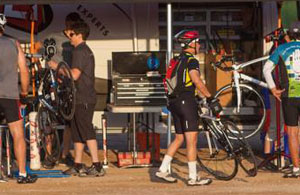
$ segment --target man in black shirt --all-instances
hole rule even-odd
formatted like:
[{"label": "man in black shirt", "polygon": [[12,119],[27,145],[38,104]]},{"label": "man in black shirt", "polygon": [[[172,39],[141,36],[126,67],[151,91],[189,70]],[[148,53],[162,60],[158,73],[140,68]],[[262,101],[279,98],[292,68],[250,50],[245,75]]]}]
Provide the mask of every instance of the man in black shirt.
[{"label": "man in black shirt", "polygon": [[171,183],[178,181],[168,173],[168,169],[173,157],[186,139],[187,153],[189,176],[187,184],[191,186],[200,185],[207,185],[211,183],[211,179],[200,178],[197,173],[196,164],[196,150],[198,134],[198,108],[195,97],[195,89],[202,93],[208,100],[212,99],[210,93],[200,78],[199,65],[199,61],[193,56],[199,53],[200,46],[199,41],[199,32],[192,30],[184,30],[175,35],[175,39],[181,44],[182,51],[179,57],[179,62],[176,69],[177,77],[177,81],[176,86],[173,86],[174,91],[169,96],[169,109],[172,115],[174,123],[176,135],[175,138],[169,146],[158,172],[154,175],[159,178]]},{"label": "man in black shirt", "polygon": [[[78,13],[72,12],[66,16],[65,21],[65,30],[60,32],[55,32],[48,35],[44,40],[51,39],[55,40],[56,53],[51,59],[48,63],[50,67],[52,63],[58,63],[62,61],[66,62],[72,68],[72,53],[73,47],[70,43],[68,36],[70,30],[69,29],[72,25],[78,22],[82,22],[83,21]],[[70,152],[71,142],[71,132],[70,121],[65,120],[65,128],[63,132],[63,149],[61,153],[61,157],[58,162],[64,164],[71,168],[74,164],[74,159]],[[45,155],[43,163],[43,167],[47,169],[52,169],[56,164],[56,160],[57,159],[53,160]],[[36,47],[42,49],[43,42],[38,42]],[[51,146],[48,147],[48,153],[51,154]],[[49,141],[49,146],[52,143]]]},{"label": "man in black shirt", "polygon": [[[103,176],[105,172],[98,158],[98,151],[95,131],[94,131],[92,122],[95,104],[96,104],[96,93],[94,87],[95,78],[94,73],[95,65],[93,52],[91,50],[87,45],[85,41],[89,34],[89,26],[84,22],[78,22],[71,26],[68,35],[71,43],[74,47],[72,54],[72,70],[71,68],[72,75],[75,81],[76,89],[76,105],[74,117],[71,121],[71,131],[75,149],[75,162],[73,167],[65,171],[66,174],[82,176]],[[93,164],[86,170],[84,165],[82,163],[82,156],[85,144],[87,145],[91,154],[92,162]]]}]

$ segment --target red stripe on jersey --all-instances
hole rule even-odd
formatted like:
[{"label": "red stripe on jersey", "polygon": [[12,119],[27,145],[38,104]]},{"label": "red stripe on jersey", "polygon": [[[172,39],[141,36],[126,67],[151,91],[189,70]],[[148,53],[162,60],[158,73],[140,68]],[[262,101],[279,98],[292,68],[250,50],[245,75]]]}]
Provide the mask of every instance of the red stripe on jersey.
[{"label": "red stripe on jersey", "polygon": [[21,112],[21,108],[22,110],[20,100],[17,100],[18,110],[18,117],[20,120],[23,119]]}]

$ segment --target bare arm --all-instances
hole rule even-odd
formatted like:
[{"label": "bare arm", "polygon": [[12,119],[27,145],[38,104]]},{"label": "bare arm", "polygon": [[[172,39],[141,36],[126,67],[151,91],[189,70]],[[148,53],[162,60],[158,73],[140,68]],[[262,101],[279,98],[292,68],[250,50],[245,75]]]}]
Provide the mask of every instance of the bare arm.
[{"label": "bare arm", "polygon": [[24,53],[22,50],[18,41],[16,41],[16,43],[18,50],[18,67],[20,72],[21,90],[21,95],[26,95],[28,94],[29,86],[29,71],[27,66],[26,65],[26,61]]},{"label": "bare arm", "polygon": [[72,75],[74,80],[78,80],[79,76],[80,78],[81,72],[78,68],[72,68],[71,71]]},{"label": "bare arm", "polygon": [[211,97],[211,95],[206,86],[201,79],[200,76],[199,72],[196,70],[190,70],[189,73],[190,76],[192,81],[195,85],[198,90],[206,97]]}]

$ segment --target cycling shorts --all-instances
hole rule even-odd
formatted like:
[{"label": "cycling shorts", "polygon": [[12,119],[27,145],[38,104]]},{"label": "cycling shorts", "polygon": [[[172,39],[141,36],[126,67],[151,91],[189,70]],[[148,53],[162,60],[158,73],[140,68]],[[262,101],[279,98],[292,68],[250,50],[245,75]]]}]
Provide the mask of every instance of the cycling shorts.
[{"label": "cycling shorts", "polygon": [[15,99],[8,99],[0,98],[0,112],[3,112],[7,123],[10,123],[18,121],[22,119],[22,117],[20,107],[21,104],[20,104],[19,100]]},{"label": "cycling shorts", "polygon": [[169,101],[169,107],[168,107],[172,115],[176,134],[184,134],[185,132],[194,131],[198,131],[199,120],[198,117],[198,106],[196,102],[195,97],[191,96],[192,97],[179,97],[175,99]]},{"label": "cycling shorts", "polygon": [[300,113],[300,98],[282,98],[282,105],[284,120],[286,125],[289,126],[298,126],[298,120]]}]

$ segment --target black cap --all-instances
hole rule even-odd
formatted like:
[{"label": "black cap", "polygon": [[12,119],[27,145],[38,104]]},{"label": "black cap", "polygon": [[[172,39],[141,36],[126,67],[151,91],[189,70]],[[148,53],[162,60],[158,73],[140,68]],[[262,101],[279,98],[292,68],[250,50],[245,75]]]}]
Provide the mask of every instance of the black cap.
[{"label": "black cap", "polygon": [[289,31],[289,33],[299,33],[300,35],[300,21],[295,21],[297,22],[293,22],[290,26]]}]

